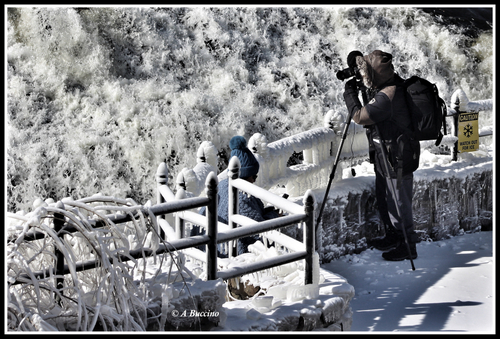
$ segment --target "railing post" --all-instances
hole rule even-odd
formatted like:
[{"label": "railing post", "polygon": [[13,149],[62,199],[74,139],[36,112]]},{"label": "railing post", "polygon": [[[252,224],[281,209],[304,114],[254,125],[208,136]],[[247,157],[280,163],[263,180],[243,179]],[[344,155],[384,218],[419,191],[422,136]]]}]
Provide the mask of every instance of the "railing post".
[{"label": "railing post", "polygon": [[[460,98],[457,94],[453,109],[454,108],[456,113],[453,116],[454,125],[453,136],[458,137],[458,120],[460,113]],[[454,144],[452,155],[452,161],[457,161],[458,157],[458,138],[457,139]]]},{"label": "railing post", "polygon": [[187,185],[184,177],[184,173],[182,171],[177,175],[176,182],[176,187],[178,190],[181,189],[187,190]]},{"label": "railing post", "polygon": [[206,189],[207,197],[210,201],[207,206],[206,212],[207,218],[207,234],[209,238],[207,246],[207,280],[217,280],[217,235],[218,211],[217,213],[218,205],[217,193],[218,191],[218,181],[214,172],[212,172],[207,176],[206,183]]},{"label": "railing post", "polygon": [[[180,239],[184,237],[185,223],[184,219],[182,219],[179,215],[179,213],[176,213],[175,222],[175,229],[177,237]],[[185,199],[186,195],[185,190],[181,188],[177,191],[175,199],[178,200]]]},{"label": "railing post", "polygon": [[[160,204],[165,202],[165,200],[160,191],[159,188],[162,185],[166,185],[168,181],[168,168],[165,162],[162,162],[157,169],[156,175],[157,187],[157,204]],[[162,228],[161,230],[160,228],[160,237],[165,240],[165,233]],[[161,215],[157,217],[160,218],[165,219],[165,215]]]},{"label": "railing post", "polygon": [[[54,253],[56,260],[55,265],[56,287],[62,295],[62,291],[64,283],[64,254],[58,249],[56,244],[54,244],[55,248]],[[64,237],[63,232],[59,232],[63,229],[65,222],[65,216],[61,213],[54,213],[54,218],[53,222],[54,226],[54,231],[62,242]],[[65,209],[64,204],[60,201],[56,204],[56,208],[63,210]],[[54,297],[59,304],[61,301],[60,297],[56,294]]]},{"label": "railing post", "polygon": [[315,251],[315,224],[314,209],[315,201],[312,192],[308,190],[305,196],[305,208],[304,206],[305,213],[308,217],[306,222],[305,233],[305,243],[307,254],[305,260],[305,285],[313,283],[314,269],[314,264],[313,260]]},{"label": "railing post", "polygon": [[[239,213],[239,198],[238,189],[232,185],[232,180],[239,179],[240,163],[238,157],[234,156],[230,159],[228,166],[228,222],[231,229],[236,228],[236,224],[232,221],[232,216]],[[228,249],[228,256],[233,257],[237,256],[237,249],[238,239],[229,242]]]}]

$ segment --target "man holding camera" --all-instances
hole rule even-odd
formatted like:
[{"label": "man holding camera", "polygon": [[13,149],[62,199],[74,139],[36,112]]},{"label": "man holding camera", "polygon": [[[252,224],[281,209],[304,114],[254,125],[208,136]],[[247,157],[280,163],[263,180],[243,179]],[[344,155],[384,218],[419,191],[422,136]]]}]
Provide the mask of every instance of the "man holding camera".
[{"label": "man holding camera", "polygon": [[[417,258],[416,245],[418,237],[414,230],[413,222],[412,203],[413,172],[418,168],[420,152],[420,146],[418,141],[410,139],[399,126],[411,128],[410,114],[406,103],[404,89],[399,85],[404,82],[394,71],[391,54],[376,50],[367,55],[363,56],[361,52],[355,51],[351,52],[348,57],[348,64],[349,68],[338,73],[337,77],[342,80],[350,76],[355,76],[345,84],[344,98],[350,117],[358,124],[365,125],[369,145],[370,162],[374,163],[376,176],[376,195],[379,213],[382,221],[385,225],[386,232],[384,237],[371,240],[368,245],[380,250],[385,251],[382,256],[387,260],[396,261],[408,259],[412,260]],[[364,105],[359,101],[358,90],[362,90]]]}]

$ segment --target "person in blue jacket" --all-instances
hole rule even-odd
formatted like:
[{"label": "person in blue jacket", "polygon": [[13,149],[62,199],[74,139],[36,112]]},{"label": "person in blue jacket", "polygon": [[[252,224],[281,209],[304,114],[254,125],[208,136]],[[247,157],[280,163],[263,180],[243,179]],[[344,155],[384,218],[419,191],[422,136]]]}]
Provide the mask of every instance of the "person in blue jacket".
[{"label": "person in blue jacket", "polygon": [[[229,145],[231,150],[230,158],[237,156],[240,162],[240,178],[246,180],[251,183],[255,183],[259,170],[259,163],[253,154],[247,147],[247,143],[245,138],[241,136],[234,136],[230,141]],[[239,214],[240,214],[259,222],[279,217],[278,212],[274,209],[267,209],[261,200],[244,192],[239,191]],[[218,220],[223,223],[228,224],[228,205],[229,201],[228,192],[228,178],[220,181],[218,185]],[[258,235],[246,237],[238,240],[237,255],[248,252],[248,246],[260,239]],[[200,226],[192,226],[191,235],[206,234],[204,229],[200,230]],[[227,255],[219,245],[219,254],[223,256]],[[200,214],[205,215],[205,206],[200,210]]]}]

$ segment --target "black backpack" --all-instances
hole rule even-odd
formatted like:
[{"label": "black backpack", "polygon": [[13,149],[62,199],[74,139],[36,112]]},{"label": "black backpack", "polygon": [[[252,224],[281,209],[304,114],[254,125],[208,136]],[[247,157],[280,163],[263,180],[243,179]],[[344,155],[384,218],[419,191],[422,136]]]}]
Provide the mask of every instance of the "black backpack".
[{"label": "black backpack", "polygon": [[440,130],[443,129],[446,135],[446,124],[445,119],[447,112],[445,101],[439,95],[436,85],[424,79],[417,76],[414,76],[404,81],[403,86],[405,90],[407,104],[411,115],[412,127],[412,131],[409,132],[412,139],[419,140],[436,140],[435,146],[439,146],[444,134]]}]

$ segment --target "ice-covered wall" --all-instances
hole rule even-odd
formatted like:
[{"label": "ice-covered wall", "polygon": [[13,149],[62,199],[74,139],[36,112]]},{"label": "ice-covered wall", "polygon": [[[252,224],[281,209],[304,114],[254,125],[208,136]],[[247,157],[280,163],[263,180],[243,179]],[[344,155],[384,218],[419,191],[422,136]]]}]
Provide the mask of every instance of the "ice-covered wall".
[{"label": "ice-covered wall", "polygon": [[[467,232],[492,229],[493,215],[493,163],[491,159],[485,161],[475,168],[465,168],[461,171],[455,172],[451,168],[443,169],[439,177],[428,177],[425,172],[415,171],[413,209],[415,228],[422,241],[430,241],[437,240]],[[339,191],[339,194],[331,194],[324,211],[321,226],[318,232],[318,251],[323,262],[327,262],[342,255],[350,253],[358,253],[366,249],[366,238],[384,235],[384,227],[381,223],[376,208],[374,178],[366,177],[364,188],[354,184],[352,192],[347,192],[346,188],[352,181],[351,179],[332,185],[332,192]]]}]

